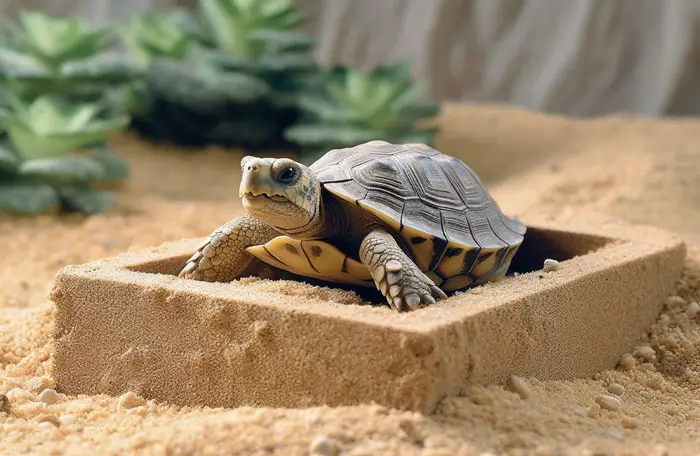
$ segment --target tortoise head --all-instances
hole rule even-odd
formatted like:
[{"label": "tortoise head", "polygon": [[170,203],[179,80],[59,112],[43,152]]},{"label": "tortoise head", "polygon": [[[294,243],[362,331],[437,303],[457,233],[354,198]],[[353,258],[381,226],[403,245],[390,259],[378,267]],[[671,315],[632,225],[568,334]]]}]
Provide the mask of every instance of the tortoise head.
[{"label": "tortoise head", "polygon": [[313,172],[306,166],[288,158],[262,158],[251,156],[245,156],[241,161],[242,177],[239,192],[244,208],[251,214],[263,222],[283,230],[296,230],[311,224],[319,214],[321,191],[320,183]]}]

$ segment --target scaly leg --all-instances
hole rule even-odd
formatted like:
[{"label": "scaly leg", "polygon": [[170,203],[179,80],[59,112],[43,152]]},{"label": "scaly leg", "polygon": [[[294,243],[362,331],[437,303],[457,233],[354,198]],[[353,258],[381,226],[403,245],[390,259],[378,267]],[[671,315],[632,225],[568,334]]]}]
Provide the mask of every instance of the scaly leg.
[{"label": "scaly leg", "polygon": [[398,311],[414,310],[434,303],[438,300],[447,298],[446,294],[428,277],[424,274],[414,262],[405,254],[391,234],[383,229],[375,229],[368,234],[361,243],[359,254],[360,260],[368,267],[377,287],[385,297],[391,307]]},{"label": "scaly leg", "polygon": [[231,220],[213,232],[206,241],[202,243],[192,257],[188,259],[185,266],[179,274],[180,278],[212,282],[229,282],[238,277],[250,264],[255,257],[244,250],[248,247],[266,243],[280,234],[274,228],[249,215],[245,215]]}]

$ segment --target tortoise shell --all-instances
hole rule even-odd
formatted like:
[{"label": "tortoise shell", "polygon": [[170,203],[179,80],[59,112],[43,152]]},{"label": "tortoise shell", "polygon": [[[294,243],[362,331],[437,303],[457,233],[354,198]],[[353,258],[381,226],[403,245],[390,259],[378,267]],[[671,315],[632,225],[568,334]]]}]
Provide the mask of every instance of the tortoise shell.
[{"label": "tortoise shell", "polygon": [[[353,147],[331,150],[310,166],[328,192],[371,213],[396,232],[405,243],[414,262],[445,291],[453,291],[504,276],[524,237],[526,226],[518,220],[506,216],[472,170],[462,161],[423,144],[392,144],[382,141],[373,141]],[[270,264],[300,274],[335,281],[375,286],[366,267],[324,241],[298,241],[281,235],[264,246],[251,247],[249,251]]]}]

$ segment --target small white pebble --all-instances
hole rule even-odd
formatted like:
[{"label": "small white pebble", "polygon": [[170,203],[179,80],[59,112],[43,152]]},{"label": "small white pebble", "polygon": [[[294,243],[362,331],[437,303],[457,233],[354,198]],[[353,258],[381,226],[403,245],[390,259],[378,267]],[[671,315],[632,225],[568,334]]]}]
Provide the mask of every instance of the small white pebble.
[{"label": "small white pebble", "polygon": [[688,306],[686,313],[688,317],[688,318],[693,319],[697,317],[697,316],[700,312],[700,304],[697,303],[699,302],[692,301]]},{"label": "small white pebble", "polygon": [[612,384],[608,386],[608,391],[612,394],[618,395],[618,396],[623,394],[625,390],[623,386],[619,384],[615,383]]},{"label": "small white pebble", "polygon": [[66,414],[60,416],[59,420],[62,426],[69,426],[75,424],[78,420],[78,416],[74,414]]},{"label": "small white pebble", "polygon": [[59,399],[59,395],[55,390],[51,389],[46,389],[39,394],[38,399],[42,402],[46,404],[53,404],[57,403]]},{"label": "small white pebble", "polygon": [[21,388],[14,388],[8,391],[6,395],[11,402],[16,403],[21,403],[31,401],[34,399],[34,394],[28,391]]},{"label": "small white pebble", "polygon": [[323,435],[319,435],[311,442],[309,451],[312,455],[327,456],[335,456],[338,454],[339,450],[338,446],[334,440],[327,436]]},{"label": "small white pebble", "polygon": [[509,386],[511,390],[517,394],[523,399],[527,399],[530,395],[530,390],[522,378],[517,376],[513,375],[509,379]]},{"label": "small white pebble", "polygon": [[678,307],[682,307],[686,305],[687,301],[683,298],[681,296],[673,295],[674,296],[669,296],[665,301],[666,305],[671,308]]},{"label": "small white pebble", "polygon": [[146,401],[131,391],[127,391],[129,392],[122,394],[119,398],[119,407],[126,409],[130,409],[145,404]]},{"label": "small white pebble", "polygon": [[595,402],[603,409],[611,411],[617,411],[621,405],[621,401],[617,398],[613,396],[601,394],[596,397]]},{"label": "small white pebble", "polygon": [[544,260],[543,267],[543,271],[548,272],[555,271],[561,269],[561,265],[558,260],[550,259],[549,258]]}]

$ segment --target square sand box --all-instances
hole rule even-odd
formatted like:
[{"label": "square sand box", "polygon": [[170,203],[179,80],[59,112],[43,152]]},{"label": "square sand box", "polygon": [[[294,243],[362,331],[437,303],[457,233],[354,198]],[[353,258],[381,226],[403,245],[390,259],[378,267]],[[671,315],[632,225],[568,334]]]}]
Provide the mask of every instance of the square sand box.
[{"label": "square sand box", "polygon": [[[68,394],[121,394],[130,390],[149,398],[189,406],[236,407],[245,405],[275,407],[336,406],[374,402],[385,406],[430,413],[445,395],[455,395],[468,383],[502,383],[512,374],[550,380],[589,376],[600,370],[612,368],[654,320],[681,273],[686,247],[676,235],[654,228],[590,219],[564,225],[525,219],[529,232],[511,267],[518,274],[453,297],[437,305],[402,315],[385,307],[342,303],[332,298],[339,295],[289,281],[249,280],[242,283],[209,283],[177,279],[178,272],[201,239],[191,239],[81,265],[64,267],[57,276],[51,297],[55,303],[53,372],[58,390]],[[544,272],[541,267],[546,258],[560,260],[559,270]]]}]

